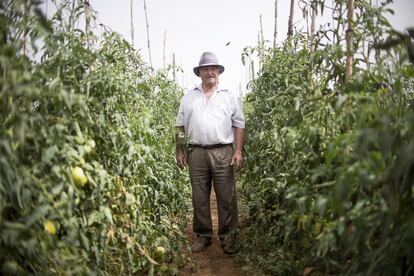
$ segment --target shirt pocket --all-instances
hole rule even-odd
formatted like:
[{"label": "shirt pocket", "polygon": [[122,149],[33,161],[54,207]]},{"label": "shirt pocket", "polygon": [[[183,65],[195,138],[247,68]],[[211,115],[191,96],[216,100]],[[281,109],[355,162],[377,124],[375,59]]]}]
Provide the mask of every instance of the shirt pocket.
[{"label": "shirt pocket", "polygon": [[227,105],[223,103],[215,103],[213,104],[212,105],[212,110],[213,116],[217,118],[217,119],[224,120],[230,119],[231,117],[232,112],[230,107]]}]

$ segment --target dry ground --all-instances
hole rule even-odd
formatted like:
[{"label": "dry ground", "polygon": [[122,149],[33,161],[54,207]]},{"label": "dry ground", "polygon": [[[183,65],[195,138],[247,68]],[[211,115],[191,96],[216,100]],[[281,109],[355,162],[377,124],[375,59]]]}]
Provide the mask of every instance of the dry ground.
[{"label": "dry ground", "polygon": [[[224,254],[220,246],[220,243],[217,236],[218,220],[216,198],[213,190],[210,200],[212,215],[214,234],[212,242],[212,245],[208,246],[204,251],[192,254],[191,256],[193,261],[198,267],[198,272],[182,271],[182,275],[188,275],[213,276],[219,275],[228,276],[239,276],[243,275],[240,269],[236,265],[234,260],[234,256],[231,256]],[[196,237],[192,231],[192,223],[189,223],[187,230],[187,235],[189,243],[191,244],[195,241]]]}]

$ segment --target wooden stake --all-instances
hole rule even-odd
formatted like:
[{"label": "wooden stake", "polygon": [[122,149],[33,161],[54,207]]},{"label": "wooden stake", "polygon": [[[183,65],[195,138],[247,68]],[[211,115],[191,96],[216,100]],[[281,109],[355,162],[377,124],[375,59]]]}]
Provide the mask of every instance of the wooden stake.
[{"label": "wooden stake", "polygon": [[310,33],[309,28],[309,14],[308,3],[309,5],[308,0],[305,5],[304,12],[305,10],[304,15],[304,16],[306,23],[306,32],[308,40],[309,40]]},{"label": "wooden stake", "polygon": [[[313,52],[316,47],[315,45],[314,47],[314,35],[316,27],[314,26],[316,25],[317,5],[316,0],[311,0],[311,24],[309,40],[309,52]],[[315,85],[314,76],[314,66],[313,59],[310,59],[310,65],[309,63],[310,68],[309,73],[309,86],[311,90],[314,90]],[[313,91],[316,92],[316,91],[317,90]]]},{"label": "wooden stake", "polygon": [[85,19],[85,31],[87,46],[88,50],[90,47],[91,42],[90,40],[91,28],[90,23],[91,19],[91,15],[90,4],[88,0],[84,0]]},{"label": "wooden stake", "polygon": [[[27,56],[27,38],[26,30],[23,35],[23,49],[22,49],[24,57],[25,56]],[[26,21],[27,20],[28,10],[29,7],[27,1],[25,1],[23,7],[24,21]]]},{"label": "wooden stake", "polygon": [[314,47],[313,47],[315,31],[316,31],[316,23],[317,9],[317,5],[316,0],[312,0],[311,5],[312,14],[311,17],[311,21],[310,38],[310,52],[313,52]]},{"label": "wooden stake", "polygon": [[252,59],[251,61],[251,75],[252,73],[251,80],[253,81],[255,78],[254,62]]},{"label": "wooden stake", "polygon": [[130,25],[131,39],[131,43],[133,47],[134,45],[134,30],[133,13],[134,10],[133,5],[133,1],[135,0],[130,0]]},{"label": "wooden stake", "polygon": [[311,36],[313,36],[316,30],[316,21],[317,9],[317,5],[316,0],[312,0],[311,5],[312,14],[311,17]]},{"label": "wooden stake", "polygon": [[288,23],[288,29],[287,36],[289,37],[293,35],[293,21],[294,11],[294,7],[295,1],[293,0],[291,0],[290,11],[290,13]]},{"label": "wooden stake", "polygon": [[[335,32],[335,10],[333,10],[332,13],[332,39],[333,44],[335,44],[335,37],[336,39]],[[335,7],[334,2],[336,0],[332,0],[332,7]]]},{"label": "wooden stake", "polygon": [[345,70],[345,82],[349,82],[350,81],[352,77],[353,55],[353,21],[354,1],[352,0],[348,0],[347,5],[347,10],[348,8],[347,15],[348,23],[348,27],[346,31],[346,38],[347,56]]},{"label": "wooden stake", "polygon": [[264,40],[263,29],[262,18],[262,14],[260,14],[260,34],[261,46],[264,47]]},{"label": "wooden stake", "polygon": [[276,47],[277,39],[277,30],[278,24],[277,26],[278,12],[278,0],[275,0],[275,19],[274,34],[274,38],[273,45],[274,49]]},{"label": "wooden stake", "polygon": [[147,15],[147,13],[146,0],[142,0],[144,1],[144,7],[146,23],[147,35],[147,41],[149,57],[149,62],[151,67],[153,67],[151,55],[150,41],[149,32],[148,13]]},{"label": "wooden stake", "polygon": [[173,53],[173,62],[172,60],[173,66],[173,79],[175,83],[176,81],[176,70],[175,66],[176,64],[175,57],[175,53]]},{"label": "wooden stake", "polygon": [[69,25],[71,29],[69,30],[72,31],[73,31],[75,27],[75,24],[76,20],[75,15],[76,1],[74,0],[72,0],[72,6],[70,18],[69,20],[70,24]]},{"label": "wooden stake", "polygon": [[163,67],[165,70],[166,64],[166,44],[167,34],[167,30],[164,30],[164,34],[163,49]]}]

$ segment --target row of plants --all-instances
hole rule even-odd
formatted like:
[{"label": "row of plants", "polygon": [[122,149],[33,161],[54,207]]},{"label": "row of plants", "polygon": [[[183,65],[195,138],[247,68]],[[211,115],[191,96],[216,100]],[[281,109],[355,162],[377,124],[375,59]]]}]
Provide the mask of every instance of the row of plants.
[{"label": "row of plants", "polygon": [[[414,104],[413,28],[404,33],[393,30],[384,15],[388,8],[385,4],[375,8],[366,1],[360,0],[354,2],[358,23],[354,28],[354,60],[352,80],[345,82],[345,44],[339,31],[345,33],[346,20],[338,17],[335,28],[322,29],[316,34],[312,43],[306,34],[294,35],[277,48],[255,49],[245,55],[258,51],[263,57],[261,72],[252,85],[252,93],[247,95],[245,104],[247,121],[246,164],[241,176],[241,192],[248,208],[248,216],[244,223],[241,253],[238,257],[245,269],[266,275],[329,275],[334,274],[357,275],[411,275],[414,270]],[[336,11],[344,15],[344,1],[334,1]],[[338,40],[329,39],[336,32]]]},{"label": "row of plants", "polygon": [[174,154],[174,119],[182,92],[178,85],[167,78],[168,71],[153,72],[131,46],[116,33],[106,32],[99,38],[75,28],[84,11],[84,5],[73,6],[65,1],[50,20],[41,11],[39,1],[1,1],[0,58],[0,275],[52,274],[177,274],[179,266],[187,262],[186,252],[187,244],[182,228],[188,205],[189,192],[185,176],[176,169]]}]

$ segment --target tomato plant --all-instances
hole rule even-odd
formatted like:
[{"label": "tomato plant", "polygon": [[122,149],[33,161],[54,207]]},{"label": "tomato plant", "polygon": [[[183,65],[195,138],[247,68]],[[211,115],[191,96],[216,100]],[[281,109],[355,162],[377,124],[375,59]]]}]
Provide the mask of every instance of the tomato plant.
[{"label": "tomato plant", "polygon": [[[66,20],[67,7],[62,5],[51,20],[45,19],[35,3],[22,1],[7,5],[2,2],[1,20],[11,23],[2,26],[2,40],[0,50],[1,93],[0,172],[0,261],[2,274],[126,274],[177,273],[177,264],[187,261],[183,253],[187,243],[181,230],[185,220],[189,197],[186,179],[175,166],[174,143],[174,121],[182,90],[166,77],[166,72],[152,72],[132,47],[116,33],[105,33],[102,38],[92,37],[93,44],[88,44],[86,34],[75,28],[74,19]],[[22,7],[27,9],[22,15]],[[81,7],[76,10],[81,15]]]},{"label": "tomato plant", "polygon": [[[355,1],[359,25],[354,28],[356,57],[365,57],[356,60],[352,82],[346,83],[344,78],[345,52],[340,33],[336,42],[325,39],[334,31],[346,29],[344,19],[337,18],[338,29],[320,30],[311,48],[307,35],[299,34],[289,39],[280,47],[267,49],[259,76],[252,86],[254,91],[246,96],[247,129],[246,154],[247,164],[242,175],[241,190],[246,200],[249,214],[244,232],[243,249],[239,258],[247,267],[268,275],[309,274],[344,274],[407,275],[414,270],[414,255],[410,245],[413,239],[413,157],[414,73],[409,51],[414,46],[412,33],[396,33],[383,16],[386,7],[373,8],[365,1]],[[335,1],[339,10],[344,2]]]}]

